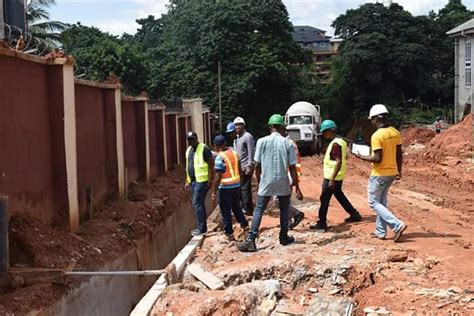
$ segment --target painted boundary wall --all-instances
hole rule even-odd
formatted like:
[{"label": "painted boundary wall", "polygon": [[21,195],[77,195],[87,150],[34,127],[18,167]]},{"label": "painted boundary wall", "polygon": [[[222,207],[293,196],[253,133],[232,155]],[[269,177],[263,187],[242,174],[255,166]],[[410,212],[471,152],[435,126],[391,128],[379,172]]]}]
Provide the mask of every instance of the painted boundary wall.
[{"label": "painted boundary wall", "polygon": [[203,115],[201,99],[194,99],[193,103],[181,112],[166,112],[162,105],[150,105],[148,98],[122,96],[120,83],[109,84],[73,79],[74,60],[66,58],[44,59],[7,49],[0,49],[0,194],[9,195],[9,216],[28,215],[39,219],[47,224],[64,226],[75,232],[79,227],[80,221],[88,219],[96,208],[109,198],[124,198],[126,181],[149,181],[151,177],[159,176],[176,165],[184,163],[185,135],[196,124],[209,127],[209,122],[202,122],[209,116]]}]

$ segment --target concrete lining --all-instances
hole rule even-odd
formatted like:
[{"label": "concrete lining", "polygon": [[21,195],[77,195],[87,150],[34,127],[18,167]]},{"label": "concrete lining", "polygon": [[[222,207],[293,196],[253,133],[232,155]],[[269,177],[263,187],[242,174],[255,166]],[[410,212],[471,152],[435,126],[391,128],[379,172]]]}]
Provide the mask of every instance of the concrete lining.
[{"label": "concrete lining", "polygon": [[[39,316],[54,315],[64,316],[101,315],[128,315],[133,308],[156,281],[157,276],[113,276],[109,277],[97,276],[84,279],[80,286],[71,290],[69,294],[52,306],[32,313]],[[165,267],[191,238],[189,231],[195,227],[195,220],[190,202],[178,209],[156,230],[150,235],[137,241],[135,249],[131,249],[121,257],[103,266],[103,271],[146,270]],[[182,252],[174,259],[181,264],[181,273],[185,266],[186,258],[192,255],[187,250],[188,256]],[[210,211],[210,198],[206,202],[206,206]],[[194,239],[194,244],[198,242]]]}]

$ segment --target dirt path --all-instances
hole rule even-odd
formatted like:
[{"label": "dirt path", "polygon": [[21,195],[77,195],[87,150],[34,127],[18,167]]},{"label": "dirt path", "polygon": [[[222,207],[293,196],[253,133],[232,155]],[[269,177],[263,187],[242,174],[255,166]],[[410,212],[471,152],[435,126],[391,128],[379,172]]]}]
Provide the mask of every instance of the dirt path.
[{"label": "dirt path", "polygon": [[375,215],[368,207],[366,194],[370,165],[350,157],[348,176],[344,184],[344,190],[351,201],[364,217],[364,222],[351,225],[344,224],[343,220],[347,216],[334,198],[331,202],[328,219],[331,230],[323,234],[308,230],[309,224],[316,221],[322,177],[322,168],[320,158],[307,156],[303,161],[303,173],[302,188],[306,199],[299,208],[307,215],[302,224],[292,232],[298,243],[284,248],[278,244],[278,213],[270,211],[264,218],[258,243],[259,251],[254,254],[242,254],[219,233],[208,236],[195,261],[222,279],[226,285],[225,291],[210,291],[188,274],[182,284],[170,287],[165,296],[158,301],[154,311],[155,315],[187,314],[202,315],[216,314],[243,315],[261,308],[266,296],[264,280],[277,280],[281,283],[282,291],[275,304],[272,315],[329,313],[332,306],[342,312],[346,303],[337,298],[351,297],[356,306],[356,315],[364,315],[364,310],[370,313],[370,307],[381,314],[387,309],[394,315],[415,315],[456,313],[461,316],[474,314],[474,278],[472,237],[474,174],[455,169],[449,171],[460,176],[439,178],[443,171],[437,167],[408,164],[405,169],[404,178],[392,187],[389,197],[389,207],[410,226],[401,243],[395,243],[390,239],[383,241],[370,238],[369,234],[374,230]]}]

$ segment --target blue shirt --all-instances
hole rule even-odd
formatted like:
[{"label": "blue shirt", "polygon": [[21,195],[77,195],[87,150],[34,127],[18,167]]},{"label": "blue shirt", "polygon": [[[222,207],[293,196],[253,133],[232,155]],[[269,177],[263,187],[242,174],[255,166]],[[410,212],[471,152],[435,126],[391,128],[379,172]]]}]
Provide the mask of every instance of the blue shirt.
[{"label": "blue shirt", "polygon": [[[216,172],[221,173],[225,173],[227,168],[225,160],[219,155],[218,154],[215,160],[215,166],[214,168]],[[231,189],[238,188],[240,187],[240,183],[238,183],[236,184],[224,185],[220,184],[219,187],[219,189]]]},{"label": "blue shirt", "polygon": [[287,196],[291,194],[291,188],[288,173],[289,166],[297,164],[297,157],[295,149],[289,140],[283,137],[277,132],[275,132],[270,135],[260,139],[257,143],[254,161],[261,164],[261,177],[259,185],[258,195],[263,196]]}]

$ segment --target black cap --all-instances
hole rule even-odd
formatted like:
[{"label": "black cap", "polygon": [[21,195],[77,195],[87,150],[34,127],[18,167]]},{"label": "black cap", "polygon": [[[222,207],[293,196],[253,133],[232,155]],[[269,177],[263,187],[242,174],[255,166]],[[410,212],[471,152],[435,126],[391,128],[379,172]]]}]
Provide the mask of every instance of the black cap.
[{"label": "black cap", "polygon": [[196,139],[196,141],[198,137],[196,133],[191,131],[190,130],[187,134],[187,138],[188,140],[191,139]]}]

